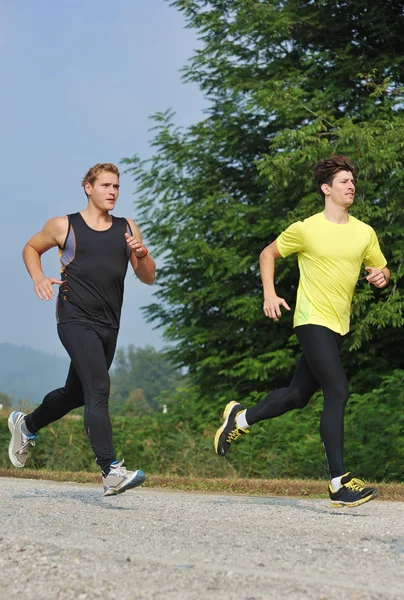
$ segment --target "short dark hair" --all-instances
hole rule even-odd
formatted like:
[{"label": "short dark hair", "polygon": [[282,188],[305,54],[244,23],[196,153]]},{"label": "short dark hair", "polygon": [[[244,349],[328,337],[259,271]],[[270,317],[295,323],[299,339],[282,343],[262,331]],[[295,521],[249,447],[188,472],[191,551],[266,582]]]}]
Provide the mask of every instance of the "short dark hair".
[{"label": "short dark hair", "polygon": [[352,161],[347,157],[343,155],[336,155],[319,161],[314,167],[314,178],[319,192],[325,201],[325,196],[321,189],[322,184],[326,184],[332,186],[333,179],[338,172],[343,171],[348,171],[352,173],[355,178],[356,174],[356,168]]}]

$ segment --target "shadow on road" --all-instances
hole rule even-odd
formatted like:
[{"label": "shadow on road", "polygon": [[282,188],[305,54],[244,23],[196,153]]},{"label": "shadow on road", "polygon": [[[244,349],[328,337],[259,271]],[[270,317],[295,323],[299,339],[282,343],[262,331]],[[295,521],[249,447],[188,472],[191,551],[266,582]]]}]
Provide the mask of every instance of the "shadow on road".
[{"label": "shadow on road", "polygon": [[[306,503],[302,503],[298,500],[290,498],[281,499],[279,498],[270,498],[252,497],[250,498],[244,498],[247,504],[256,504],[286,507],[291,507],[306,512],[313,512],[319,514],[326,514],[334,516],[349,516],[363,518],[369,518],[369,515],[356,512],[351,508],[343,508],[331,509],[321,508],[315,505],[311,506]],[[237,503],[237,499],[227,498],[220,499],[214,501],[214,503],[224,505]]]},{"label": "shadow on road", "polygon": [[86,504],[109,510],[135,511],[135,508],[126,507],[114,505],[117,499],[117,496],[111,496],[107,498],[104,498],[101,493],[89,491],[62,491],[58,492],[53,490],[51,491],[37,491],[34,494],[29,492],[25,493],[13,494],[12,499],[33,499],[38,500],[42,498],[45,500],[54,499],[61,501],[66,500],[74,500]]}]

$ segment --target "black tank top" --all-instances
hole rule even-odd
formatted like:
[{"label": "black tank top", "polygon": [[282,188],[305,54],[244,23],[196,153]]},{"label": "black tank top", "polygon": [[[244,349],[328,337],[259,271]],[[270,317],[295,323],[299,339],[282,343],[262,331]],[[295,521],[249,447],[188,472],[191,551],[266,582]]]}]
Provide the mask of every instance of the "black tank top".
[{"label": "black tank top", "polygon": [[124,279],[126,274],[130,252],[126,244],[125,233],[132,234],[128,223],[125,218],[117,218],[112,215],[112,225],[108,230],[98,231],[89,227],[79,212],[68,216],[68,231],[64,245],[59,251],[61,266],[61,278],[63,282],[59,289],[56,312],[58,324],[73,321],[87,321],[114,328],[119,328],[124,288]]}]

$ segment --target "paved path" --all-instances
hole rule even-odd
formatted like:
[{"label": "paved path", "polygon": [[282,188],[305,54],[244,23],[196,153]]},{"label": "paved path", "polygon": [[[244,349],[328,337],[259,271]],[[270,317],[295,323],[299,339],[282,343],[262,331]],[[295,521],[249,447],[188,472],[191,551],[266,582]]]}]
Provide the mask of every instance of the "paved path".
[{"label": "paved path", "polygon": [[404,599],[404,504],[374,501],[354,509],[332,509],[327,501],[176,492],[139,488],[105,500],[100,486],[4,478],[0,482],[0,598],[26,600],[90,600],[98,598],[105,600],[172,600],[257,600],[261,599],[316,600],[382,600]]}]

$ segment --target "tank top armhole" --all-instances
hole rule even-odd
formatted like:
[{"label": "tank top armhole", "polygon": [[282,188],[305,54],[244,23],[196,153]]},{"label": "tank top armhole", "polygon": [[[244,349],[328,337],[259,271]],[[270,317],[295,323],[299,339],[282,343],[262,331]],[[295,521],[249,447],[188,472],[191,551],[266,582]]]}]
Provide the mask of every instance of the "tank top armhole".
[{"label": "tank top armhole", "polygon": [[126,223],[127,234],[128,232],[129,234],[129,235],[133,236],[133,233],[128,220],[125,217],[124,219]]},{"label": "tank top armhole", "polygon": [[[123,218],[126,224],[126,232],[131,236],[133,236],[133,234],[132,230],[128,221],[124,216]],[[127,259],[130,260],[131,251],[129,247],[127,245]]]},{"label": "tank top armhole", "polygon": [[71,228],[71,226],[70,215],[67,215],[68,221],[68,227],[66,235],[64,241],[63,246],[59,247],[61,251],[65,250],[67,241],[68,239]]}]

